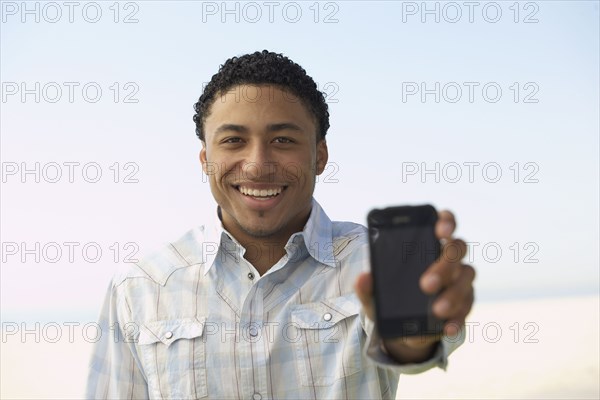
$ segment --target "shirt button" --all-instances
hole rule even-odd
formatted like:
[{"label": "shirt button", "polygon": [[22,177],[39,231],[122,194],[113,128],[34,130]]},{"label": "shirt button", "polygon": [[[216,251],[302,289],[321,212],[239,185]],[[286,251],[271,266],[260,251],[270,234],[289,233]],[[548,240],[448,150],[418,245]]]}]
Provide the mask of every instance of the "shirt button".
[{"label": "shirt button", "polygon": [[173,333],[171,331],[167,331],[169,332],[166,332],[165,337],[167,339],[171,339],[173,337]]},{"label": "shirt button", "polygon": [[249,328],[249,332],[250,336],[254,337],[258,336],[258,329],[255,327],[253,326]]},{"label": "shirt button", "polygon": [[250,273],[247,274],[249,275],[247,275],[250,280],[253,280],[254,279],[254,275],[251,271]]},{"label": "shirt button", "polygon": [[257,393],[254,393],[253,395],[253,399],[256,400],[261,400],[262,398],[261,394]]},{"label": "shirt button", "polygon": [[323,315],[323,319],[326,321],[330,321],[332,318],[332,314],[328,313],[327,313]]}]

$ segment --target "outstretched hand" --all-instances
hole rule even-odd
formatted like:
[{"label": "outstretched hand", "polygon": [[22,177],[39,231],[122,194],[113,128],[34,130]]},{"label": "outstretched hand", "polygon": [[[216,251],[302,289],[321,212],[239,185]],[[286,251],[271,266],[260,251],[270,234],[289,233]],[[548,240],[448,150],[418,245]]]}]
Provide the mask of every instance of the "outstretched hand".
[{"label": "outstretched hand", "polygon": [[[443,331],[443,335],[452,336],[457,335],[464,325],[466,317],[470,311],[474,300],[473,282],[475,275],[475,271],[471,266],[462,264],[462,260],[466,253],[466,245],[463,240],[451,238],[456,226],[454,215],[448,211],[440,211],[438,215],[438,219],[435,229],[436,235],[443,245],[440,257],[423,273],[420,279],[420,289],[427,294],[439,293],[433,305],[433,312],[435,316],[446,321]],[[402,363],[415,363],[424,361],[430,357],[436,343],[441,340],[440,334],[419,336],[383,340],[383,349],[395,359]],[[373,298],[373,284],[371,272],[360,274],[355,284],[355,290],[368,318],[375,322],[375,314]]]}]

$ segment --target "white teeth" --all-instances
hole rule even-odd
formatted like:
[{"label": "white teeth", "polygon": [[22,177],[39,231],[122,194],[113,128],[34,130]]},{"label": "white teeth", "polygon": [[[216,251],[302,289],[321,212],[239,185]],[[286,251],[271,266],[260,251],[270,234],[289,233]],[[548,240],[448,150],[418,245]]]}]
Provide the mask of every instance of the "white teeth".
[{"label": "white teeth", "polygon": [[237,187],[241,193],[248,196],[251,196],[259,198],[260,197],[266,197],[275,196],[281,193],[284,187],[280,187],[271,189],[252,189],[241,186]]}]

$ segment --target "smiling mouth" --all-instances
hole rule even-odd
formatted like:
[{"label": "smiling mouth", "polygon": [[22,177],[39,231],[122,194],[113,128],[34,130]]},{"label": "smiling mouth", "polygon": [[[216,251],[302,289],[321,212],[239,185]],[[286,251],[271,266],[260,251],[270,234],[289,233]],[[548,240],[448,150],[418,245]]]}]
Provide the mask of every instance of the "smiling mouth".
[{"label": "smiling mouth", "polygon": [[263,188],[259,189],[247,187],[242,185],[234,185],[234,188],[239,191],[242,195],[253,198],[259,200],[267,200],[279,196],[283,191],[287,189],[287,186],[275,186],[267,188]]}]

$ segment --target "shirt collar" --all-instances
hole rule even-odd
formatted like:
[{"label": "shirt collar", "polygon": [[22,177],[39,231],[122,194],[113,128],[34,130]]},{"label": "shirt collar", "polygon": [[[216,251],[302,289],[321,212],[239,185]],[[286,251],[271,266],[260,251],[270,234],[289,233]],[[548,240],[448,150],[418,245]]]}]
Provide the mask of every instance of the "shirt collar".
[{"label": "shirt collar", "polygon": [[310,255],[316,260],[328,266],[335,267],[335,261],[333,251],[333,246],[332,223],[328,216],[317,201],[313,197],[312,202],[312,208],[310,216],[302,232],[305,244]]},{"label": "shirt collar", "polygon": [[219,216],[220,211],[217,205],[217,212],[214,214],[212,223],[204,226],[204,242],[202,246],[203,252],[204,274],[208,273],[214,262],[220,249],[224,235],[226,234]]},{"label": "shirt collar", "polygon": [[[311,257],[323,264],[333,267],[336,265],[333,252],[333,246],[332,223],[328,216],[317,201],[313,197],[311,212],[308,220],[302,232],[292,235],[288,241],[286,247],[293,241],[295,236],[299,234],[303,237],[306,248]],[[219,217],[218,208],[214,215],[213,223],[203,227],[204,235],[204,244],[202,245],[204,266],[204,274],[207,274],[214,264],[216,258],[223,244],[223,240],[228,240],[228,236],[236,243],[238,242],[225,230]]]}]

